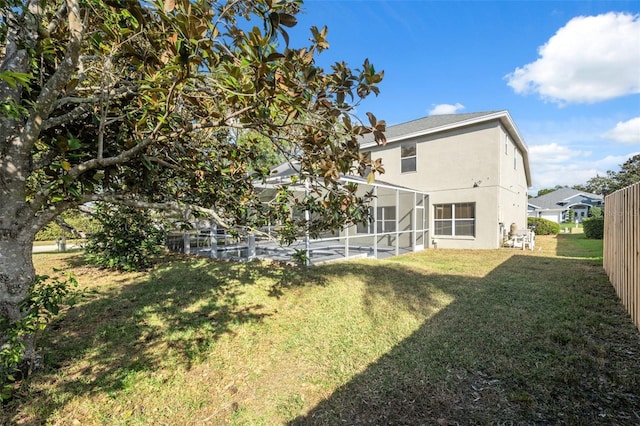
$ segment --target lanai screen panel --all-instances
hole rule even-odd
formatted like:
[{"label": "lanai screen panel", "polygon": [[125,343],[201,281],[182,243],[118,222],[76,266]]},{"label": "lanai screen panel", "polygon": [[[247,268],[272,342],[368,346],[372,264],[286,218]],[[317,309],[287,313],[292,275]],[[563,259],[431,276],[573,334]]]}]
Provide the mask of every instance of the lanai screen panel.
[{"label": "lanai screen panel", "polygon": [[398,190],[398,204],[397,208],[398,220],[398,226],[399,250],[409,250],[413,248],[414,230],[415,193],[401,190]]}]

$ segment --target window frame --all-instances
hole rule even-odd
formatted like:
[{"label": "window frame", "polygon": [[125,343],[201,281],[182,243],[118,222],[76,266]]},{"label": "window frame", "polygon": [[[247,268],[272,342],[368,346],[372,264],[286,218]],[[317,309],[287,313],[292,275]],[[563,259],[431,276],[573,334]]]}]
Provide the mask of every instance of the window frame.
[{"label": "window frame", "polygon": [[378,206],[376,211],[377,215],[377,220],[375,225],[378,234],[396,232],[396,222],[397,210],[396,206]]},{"label": "window frame", "polygon": [[[417,171],[417,146],[415,142],[411,143],[406,143],[400,146],[400,159],[401,165],[400,169],[401,173],[412,173]],[[412,149],[413,153],[412,155],[405,155],[405,149]],[[413,169],[405,169],[405,164],[410,164],[413,163]]]},{"label": "window frame", "polygon": [[[373,234],[375,233],[379,234],[392,233],[396,232],[396,218],[397,212],[396,206],[378,206],[376,210],[376,219],[365,224],[358,222],[356,226],[356,230],[357,234]],[[369,207],[369,213],[373,219],[373,207]]]},{"label": "window frame", "polygon": [[[441,237],[453,237],[476,238],[476,221],[477,217],[476,210],[476,202],[460,202],[458,203],[450,203],[434,204],[434,236]],[[471,214],[464,217],[459,217],[458,212],[461,215],[465,214],[464,210],[471,208]],[[471,225],[471,233],[462,230]],[[451,233],[442,233],[442,231],[447,231]]]}]

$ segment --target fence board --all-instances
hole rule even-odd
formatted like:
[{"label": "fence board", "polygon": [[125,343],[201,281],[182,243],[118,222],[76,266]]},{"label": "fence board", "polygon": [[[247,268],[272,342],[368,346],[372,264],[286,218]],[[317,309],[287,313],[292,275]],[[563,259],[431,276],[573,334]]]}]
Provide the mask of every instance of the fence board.
[{"label": "fence board", "polygon": [[629,313],[635,325],[640,329],[640,182],[615,192],[605,197],[605,216],[603,266],[620,299]]}]

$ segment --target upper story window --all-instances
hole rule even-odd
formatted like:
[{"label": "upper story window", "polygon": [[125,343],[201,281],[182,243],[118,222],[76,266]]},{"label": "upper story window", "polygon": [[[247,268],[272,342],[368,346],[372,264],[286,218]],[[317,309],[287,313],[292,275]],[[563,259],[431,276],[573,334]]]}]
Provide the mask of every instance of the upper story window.
[{"label": "upper story window", "polygon": [[412,143],[413,144],[406,144],[401,146],[401,173],[411,172],[415,172],[417,169],[416,144]]},{"label": "upper story window", "polygon": [[505,155],[508,155],[508,148],[510,143],[510,139],[508,135],[509,134],[505,134],[504,143],[504,151]]},{"label": "upper story window", "polygon": [[513,167],[515,171],[517,169],[517,166],[518,150],[514,145],[514,156]]}]

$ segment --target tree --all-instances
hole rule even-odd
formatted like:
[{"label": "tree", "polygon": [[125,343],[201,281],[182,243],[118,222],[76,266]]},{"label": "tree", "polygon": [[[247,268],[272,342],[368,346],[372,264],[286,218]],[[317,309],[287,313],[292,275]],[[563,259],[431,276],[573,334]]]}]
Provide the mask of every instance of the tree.
[{"label": "tree", "polygon": [[597,206],[594,206],[589,209],[589,217],[595,218],[599,218],[603,217],[603,213],[602,208]]},{"label": "tree", "polygon": [[554,188],[550,188],[540,189],[537,194],[537,197],[539,197],[555,191],[559,189],[566,188],[567,186],[556,185]]},{"label": "tree", "polygon": [[637,154],[625,161],[620,167],[620,171],[616,172],[610,170],[606,172],[606,176],[597,176],[592,178],[587,181],[586,185],[579,187],[586,191],[605,196],[618,190],[638,182],[640,182],[640,154]]},{"label": "tree", "polygon": [[[261,149],[256,153],[251,142],[237,143],[237,134],[247,132],[264,138],[297,168],[297,179],[309,185],[308,195],[297,204],[326,219],[314,221],[312,233],[366,218],[366,197],[356,196],[355,185],[341,185],[339,175],[366,166],[358,154],[358,137],[372,132],[376,141],[383,144],[385,124],[370,113],[366,125],[355,118],[353,109],[369,94],[377,94],[382,75],[366,59],[360,69],[353,69],[341,61],[326,71],[316,65],[315,56],[328,48],[327,29],[312,27],[309,46],[292,48],[287,30],[295,25],[301,2],[297,0],[239,0],[219,2],[200,0],[0,0],[0,260],[0,333],[25,316],[24,304],[35,276],[30,250],[36,232],[63,212],[88,202],[114,202],[138,208],[205,214],[224,226],[258,227],[268,222],[287,221],[283,238],[291,241],[302,224],[291,220],[289,204],[296,198],[287,184],[279,187],[278,203],[258,203],[255,182],[266,178]],[[0,346],[7,340],[0,334]]]}]

